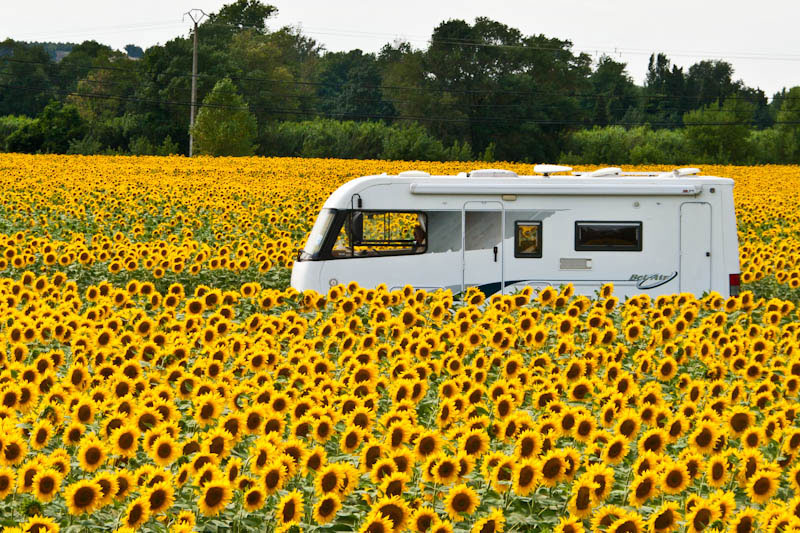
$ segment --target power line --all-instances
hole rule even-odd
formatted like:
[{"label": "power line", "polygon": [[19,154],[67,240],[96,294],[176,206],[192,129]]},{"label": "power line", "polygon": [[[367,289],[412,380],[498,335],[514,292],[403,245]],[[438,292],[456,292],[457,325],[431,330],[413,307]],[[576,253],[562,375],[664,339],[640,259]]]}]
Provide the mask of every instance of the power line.
[{"label": "power line", "polygon": [[[448,93],[453,94],[477,94],[529,96],[533,97],[550,96],[570,97],[592,99],[606,99],[608,95],[592,93],[575,93],[556,91],[518,91],[483,89],[466,89],[435,87],[380,85],[365,84],[350,86],[355,89],[387,90]],[[260,83],[271,83],[300,86],[341,88],[342,84],[333,83],[239,76],[230,74],[222,74],[222,77],[228,77],[232,80],[241,81],[250,81]],[[689,100],[700,101],[706,97],[702,95],[693,95],[638,94],[634,95],[615,96],[617,98],[627,98],[641,100]],[[90,70],[106,70],[121,71],[144,74],[141,70],[107,65],[81,65],[78,67]],[[0,62],[6,61],[16,63],[53,65],[57,63],[0,57]],[[736,100],[753,101],[755,97],[733,95],[723,98]],[[197,77],[217,79],[220,77],[209,73],[200,73]],[[191,74],[174,74],[168,79],[183,78],[191,78]],[[799,97],[777,96],[780,100],[789,100],[800,99]],[[775,99],[765,95],[765,99],[769,101]]]},{"label": "power line", "polygon": [[[712,126],[755,126],[759,124],[753,121],[704,122],[687,124],[670,122],[602,122],[583,120],[553,120],[530,117],[499,118],[477,117],[452,118],[444,117],[388,115],[341,113],[320,113],[289,109],[268,109],[254,108],[273,113],[295,115],[304,115],[319,118],[356,118],[386,120],[407,120],[421,122],[484,123],[514,123],[527,122],[541,125],[580,126],[610,126],[614,125],[628,127],[649,125],[655,127]],[[109,99],[159,105],[189,107],[192,103],[178,101],[147,99],[95,93],[80,93],[63,90],[54,90],[53,92],[75,97],[86,98]],[[252,107],[233,106],[222,104],[201,104],[200,107],[220,108],[237,110],[252,109]],[[10,89],[34,90],[38,87],[0,84],[0,87]],[[798,125],[800,121],[777,121],[773,124]]]}]

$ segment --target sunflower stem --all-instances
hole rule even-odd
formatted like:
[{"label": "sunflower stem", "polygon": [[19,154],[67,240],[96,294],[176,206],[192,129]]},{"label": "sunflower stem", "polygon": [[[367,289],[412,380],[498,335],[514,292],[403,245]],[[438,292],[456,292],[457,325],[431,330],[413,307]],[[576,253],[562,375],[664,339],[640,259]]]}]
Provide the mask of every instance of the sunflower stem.
[{"label": "sunflower stem", "polygon": [[627,500],[631,476],[633,468],[631,467],[628,471],[622,502],[623,506]]}]

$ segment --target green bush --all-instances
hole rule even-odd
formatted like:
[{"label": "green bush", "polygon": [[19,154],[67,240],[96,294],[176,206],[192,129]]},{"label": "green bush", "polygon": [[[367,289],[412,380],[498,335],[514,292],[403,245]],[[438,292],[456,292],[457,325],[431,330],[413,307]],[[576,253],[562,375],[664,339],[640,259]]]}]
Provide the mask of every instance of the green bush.
[{"label": "green bush", "polygon": [[0,150],[7,150],[6,144],[6,140],[11,134],[25,126],[35,121],[35,119],[24,116],[9,115],[0,117]]}]

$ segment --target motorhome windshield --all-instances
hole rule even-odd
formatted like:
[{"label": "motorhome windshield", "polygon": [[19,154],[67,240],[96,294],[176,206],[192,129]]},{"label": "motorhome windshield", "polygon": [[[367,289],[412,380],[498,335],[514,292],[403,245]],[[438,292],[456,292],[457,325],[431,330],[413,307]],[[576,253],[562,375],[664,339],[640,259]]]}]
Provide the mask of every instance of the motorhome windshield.
[{"label": "motorhome windshield", "polygon": [[322,209],[311,231],[305,246],[301,255],[301,259],[310,259],[319,253],[324,242],[325,237],[335,217],[336,213],[334,209]]}]

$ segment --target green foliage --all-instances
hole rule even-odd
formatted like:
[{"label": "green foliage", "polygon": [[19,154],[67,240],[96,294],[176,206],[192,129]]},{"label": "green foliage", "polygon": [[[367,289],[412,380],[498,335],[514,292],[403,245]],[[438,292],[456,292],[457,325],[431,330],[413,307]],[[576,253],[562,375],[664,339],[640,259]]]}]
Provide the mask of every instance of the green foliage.
[{"label": "green foliage", "polygon": [[57,101],[53,101],[45,107],[39,118],[25,124],[6,138],[6,146],[9,151],[22,152],[65,153],[71,141],[81,139],[86,129],[86,125],[80,116],[76,107],[69,104],[65,105]]},{"label": "green foliage", "polygon": [[69,154],[88,155],[97,154],[101,152],[103,148],[102,143],[93,136],[91,135],[87,135],[81,139],[74,139],[69,142],[68,148],[66,153]]},{"label": "green foliage", "polygon": [[8,115],[0,117],[0,150],[7,150],[6,145],[6,140],[11,134],[36,120],[25,116]]},{"label": "green foliage", "polygon": [[[199,100],[211,97],[218,80],[229,79],[237,105],[201,111],[213,117],[236,107],[246,108],[255,121],[210,120],[196,133],[216,140],[210,145],[199,142],[198,153],[310,155],[381,158],[391,155],[421,159],[467,159],[475,155],[486,160],[553,161],[561,154],[572,160],[619,162],[795,162],[800,160],[800,124],[785,124],[772,131],[775,121],[800,122],[800,88],[776,93],[769,104],[764,93],[737,80],[731,63],[705,59],[685,68],[677,67],[664,53],[651,56],[645,84],[637,87],[624,64],[604,55],[597,62],[572,48],[572,42],[542,35],[524,35],[519,29],[482,16],[471,22],[451,18],[435,27],[428,46],[418,49],[403,41],[385,45],[377,55],[356,50],[329,52],[297,28],[267,28],[278,8],[259,0],[234,0],[212,13],[198,28],[200,77],[196,81]],[[10,85],[0,90],[0,116],[12,114],[38,118],[52,99],[75,106],[87,130],[58,142],[45,138],[43,129],[32,124],[8,131],[0,124],[0,149],[7,149],[6,139],[18,130],[13,149],[28,152],[79,149],[142,154],[188,151],[188,111],[185,105],[191,90],[192,34],[146,49],[128,44],[123,52],[92,40],[81,43],[27,43],[8,40],[0,43],[0,75]],[[650,129],[614,130],[585,136],[580,127],[649,124]],[[593,142],[600,136],[612,144],[604,147]],[[326,117],[344,122],[318,122],[312,117]],[[497,46],[466,46],[465,42],[490,43]],[[80,143],[88,131],[96,143]],[[359,128],[349,122],[375,122]],[[716,124],[734,117],[734,125]],[[413,121],[422,126],[403,131]],[[688,128],[678,131],[684,118]]]},{"label": "green foliage", "polygon": [[685,114],[683,120],[686,127],[686,135],[688,143],[688,148],[695,161],[713,163],[738,163],[746,160],[747,152],[747,139],[750,129],[749,122],[753,119],[754,109],[752,104],[740,98],[728,98],[721,106],[716,102]]},{"label": "green foliage", "polygon": [[159,155],[161,156],[177,154],[179,153],[178,145],[172,141],[171,137],[167,136],[160,145],[156,146],[150,140],[143,136],[139,136],[131,141],[129,149],[131,155]]},{"label": "green foliage", "polygon": [[254,142],[257,130],[256,119],[247,108],[244,100],[237,92],[235,87],[229,78],[224,78],[217,83],[212,91],[203,101],[203,105],[198,113],[193,132],[195,143],[195,153],[219,156],[240,156],[253,155],[255,151]]},{"label": "green foliage", "polygon": [[340,121],[329,119],[316,119],[311,121],[295,122],[283,122],[270,125],[262,131],[259,141],[261,148],[260,154],[270,156],[355,158],[360,159],[390,159],[442,161],[449,160],[471,160],[473,156],[470,144],[455,142],[448,148],[417,123],[388,125],[383,122],[368,122]]},{"label": "green foliage", "polygon": [[800,85],[789,90],[784,99],[777,117],[779,122],[784,123],[779,125],[779,129],[784,136],[787,149],[787,159],[796,162],[800,159]]},{"label": "green foliage", "polygon": [[560,161],[572,164],[632,164],[665,163],[681,164],[688,163],[690,159],[685,149],[686,145],[685,131],[679,130],[654,130],[645,126],[627,129],[620,126],[610,126],[603,128],[597,128],[575,132],[569,139],[566,153],[562,154]]}]

